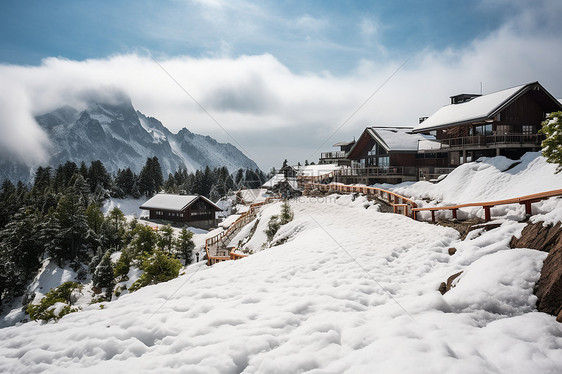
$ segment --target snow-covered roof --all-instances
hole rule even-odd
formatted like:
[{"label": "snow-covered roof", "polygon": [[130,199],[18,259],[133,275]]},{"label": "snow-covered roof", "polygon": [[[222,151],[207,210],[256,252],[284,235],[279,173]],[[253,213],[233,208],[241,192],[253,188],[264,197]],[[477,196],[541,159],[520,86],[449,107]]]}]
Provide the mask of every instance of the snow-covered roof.
[{"label": "snow-covered roof", "polygon": [[140,206],[140,209],[158,209],[174,211],[181,211],[189,206],[199,199],[203,199],[213,206],[218,210],[222,210],[210,200],[203,196],[199,195],[183,195],[171,194],[159,193],[154,196],[146,202]]},{"label": "snow-covered roof", "polygon": [[341,166],[334,164],[316,164],[314,165],[301,166],[298,170],[298,175],[307,176],[318,176],[330,173],[332,171],[341,169]]},{"label": "snow-covered roof", "polygon": [[350,145],[355,143],[355,140],[351,141],[344,141],[333,144],[333,147],[337,147]]},{"label": "snow-covered roof", "polygon": [[526,87],[537,83],[537,82],[525,84],[489,94],[477,97],[467,102],[456,104],[451,104],[443,107],[412,130],[416,132],[431,130],[460,124],[486,120],[493,117],[510,101],[518,96]]},{"label": "snow-covered roof", "polygon": [[366,131],[388,151],[417,151],[419,142],[427,139],[420,134],[411,134],[412,128],[410,127],[404,127],[400,128],[396,127],[369,127]]},{"label": "snow-covered roof", "polygon": [[437,151],[441,149],[446,148],[449,146],[435,140],[425,139],[422,140],[418,142],[418,151]]},{"label": "snow-covered roof", "polygon": [[274,187],[278,184],[285,181],[289,183],[289,184],[293,189],[297,189],[298,185],[297,184],[296,178],[293,177],[285,178],[284,174],[276,174],[269,180],[262,185],[263,188],[268,188],[270,189]]}]

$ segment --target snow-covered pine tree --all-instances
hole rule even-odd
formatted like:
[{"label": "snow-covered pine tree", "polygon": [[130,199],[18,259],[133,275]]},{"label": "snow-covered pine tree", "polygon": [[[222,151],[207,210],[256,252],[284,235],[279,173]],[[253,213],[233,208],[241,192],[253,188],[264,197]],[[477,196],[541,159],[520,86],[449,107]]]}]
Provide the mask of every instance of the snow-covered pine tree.
[{"label": "snow-covered pine tree", "polygon": [[542,143],[542,153],[544,157],[546,157],[548,162],[557,164],[556,174],[562,171],[562,112],[558,111],[550,114],[542,124],[541,132],[547,137]]},{"label": "snow-covered pine tree", "polygon": [[192,260],[192,255],[195,245],[192,239],[193,235],[193,232],[186,230],[188,229],[183,228],[180,233],[176,243],[176,248],[180,255],[184,260],[185,265],[191,264]]},{"label": "snow-covered pine tree", "polygon": [[[108,249],[103,256],[100,262],[97,266],[94,272],[92,279],[94,287],[103,288],[112,288],[115,283],[114,278],[114,267],[111,261],[111,253]],[[112,292],[108,292],[109,295]]]}]

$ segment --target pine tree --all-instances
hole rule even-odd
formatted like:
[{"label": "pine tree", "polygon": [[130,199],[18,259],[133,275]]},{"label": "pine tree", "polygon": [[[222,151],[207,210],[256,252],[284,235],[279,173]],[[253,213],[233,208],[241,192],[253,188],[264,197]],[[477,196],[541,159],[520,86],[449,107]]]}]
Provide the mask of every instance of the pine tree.
[{"label": "pine tree", "polygon": [[28,279],[34,275],[40,266],[40,262],[43,252],[43,244],[40,239],[40,226],[41,218],[38,211],[22,208],[5,227],[0,233],[0,243],[2,243],[2,251],[5,252],[4,256],[7,261],[13,261],[16,265],[16,269],[21,270],[21,275],[22,279]]},{"label": "pine tree", "polygon": [[550,114],[542,124],[540,132],[546,136],[546,138],[542,143],[542,155],[547,158],[547,161],[557,165],[556,173],[562,172],[562,112],[558,111]]},{"label": "pine tree", "polygon": [[97,266],[94,272],[92,279],[94,286],[100,288],[113,288],[115,283],[114,278],[114,267],[111,261],[110,251],[106,251],[100,262]]},{"label": "pine tree", "polygon": [[8,180],[5,180],[0,188],[0,229],[2,229],[11,219],[14,214],[19,210],[20,206],[17,199],[16,188],[12,182]]},{"label": "pine tree", "polygon": [[101,232],[101,227],[104,221],[104,216],[98,204],[90,204],[85,212],[86,217],[89,228],[97,234],[99,235]]},{"label": "pine tree", "polygon": [[193,237],[193,232],[187,230],[183,228],[180,233],[178,239],[176,243],[176,249],[184,260],[185,265],[191,264],[192,260],[192,255],[195,245],[192,239]]},{"label": "pine tree", "polygon": [[39,237],[44,247],[44,251],[52,258],[61,263],[64,257],[62,253],[63,239],[62,230],[54,208],[51,208],[44,218],[41,225]]},{"label": "pine tree", "polygon": [[122,247],[123,237],[125,233],[125,229],[126,223],[125,217],[123,213],[119,208],[115,207],[109,212],[107,216],[102,223],[100,232],[101,236],[101,241],[104,248],[116,248],[116,250],[120,250]]},{"label": "pine tree", "polygon": [[147,157],[147,161],[140,174],[139,185],[139,189],[140,193],[150,197],[160,190],[163,184],[163,180],[162,171],[157,157],[155,156],[152,159]]},{"label": "pine tree", "polygon": [[144,225],[138,225],[135,229],[133,241],[132,239],[131,243],[131,247],[133,250],[135,255],[139,256],[143,254],[151,254],[154,250],[157,245],[158,239],[158,234],[156,234],[152,228]]},{"label": "pine tree", "polygon": [[165,225],[159,229],[159,232],[158,247],[162,250],[168,253],[171,253],[174,243],[173,230],[171,226],[169,225]]},{"label": "pine tree", "polygon": [[85,213],[85,209],[79,195],[73,187],[70,187],[64,195],[60,198],[56,211],[56,216],[60,224],[63,235],[63,239],[62,252],[59,260],[71,260],[83,255],[87,249],[86,244],[87,236],[89,229]]},{"label": "pine tree", "polygon": [[244,170],[240,168],[237,172],[235,178],[235,183],[238,188],[242,185],[244,177]]},{"label": "pine tree", "polygon": [[93,192],[95,191],[97,186],[101,186],[104,190],[109,190],[111,186],[111,177],[103,164],[100,160],[96,160],[91,162],[90,168],[88,170],[88,178],[90,186],[90,191]]}]

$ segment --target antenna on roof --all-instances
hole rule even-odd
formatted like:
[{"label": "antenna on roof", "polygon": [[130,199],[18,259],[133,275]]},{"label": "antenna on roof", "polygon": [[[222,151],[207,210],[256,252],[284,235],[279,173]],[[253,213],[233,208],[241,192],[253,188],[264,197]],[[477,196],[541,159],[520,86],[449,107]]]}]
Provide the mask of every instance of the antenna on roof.
[{"label": "antenna on roof", "polygon": [[483,95],[483,83],[481,80],[480,85],[480,95]]}]

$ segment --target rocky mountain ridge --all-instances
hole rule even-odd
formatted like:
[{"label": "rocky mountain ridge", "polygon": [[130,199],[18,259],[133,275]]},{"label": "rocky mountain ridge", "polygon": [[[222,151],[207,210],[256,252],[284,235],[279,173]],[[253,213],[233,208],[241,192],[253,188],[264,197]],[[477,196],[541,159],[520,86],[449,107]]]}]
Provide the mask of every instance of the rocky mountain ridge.
[{"label": "rocky mountain ridge", "polygon": [[[172,173],[181,168],[185,168],[190,172],[209,166],[211,168],[225,166],[232,172],[240,168],[254,170],[258,168],[256,163],[231,144],[218,142],[211,137],[193,133],[184,128],[175,134],[170,131],[157,119],[145,115],[134,108],[129,98],[123,98],[118,104],[91,102],[85,110],[81,111],[69,106],[63,106],[49,113],[36,117],[37,122],[47,134],[52,145],[49,150],[50,158],[45,166],[56,166],[67,161],[72,161],[79,164],[83,161],[87,164],[95,160],[101,160],[110,173],[128,167],[138,173],[146,161],[146,157],[158,157],[165,177],[168,173]],[[0,179],[32,181],[35,168],[18,163],[9,158],[0,161]]]}]

